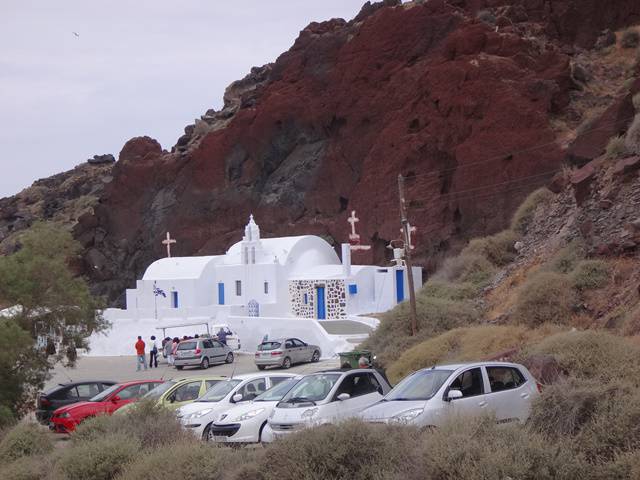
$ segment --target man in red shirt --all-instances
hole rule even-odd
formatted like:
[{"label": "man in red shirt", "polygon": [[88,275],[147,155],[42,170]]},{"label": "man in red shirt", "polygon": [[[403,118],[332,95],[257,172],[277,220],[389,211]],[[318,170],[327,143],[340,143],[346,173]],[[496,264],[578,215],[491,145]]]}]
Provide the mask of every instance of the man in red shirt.
[{"label": "man in red shirt", "polygon": [[145,354],[145,342],[143,341],[141,336],[137,336],[138,340],[135,344],[135,346],[137,357],[137,371],[140,371],[140,367],[141,363],[144,367],[144,370],[148,370],[147,369]]}]

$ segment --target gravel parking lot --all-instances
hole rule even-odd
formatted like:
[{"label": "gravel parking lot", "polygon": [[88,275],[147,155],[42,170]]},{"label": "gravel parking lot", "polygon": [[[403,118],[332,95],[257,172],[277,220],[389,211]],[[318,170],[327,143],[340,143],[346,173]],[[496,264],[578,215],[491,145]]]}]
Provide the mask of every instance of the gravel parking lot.
[{"label": "gravel parking lot", "polygon": [[[208,370],[202,370],[198,368],[187,367],[181,371],[167,365],[166,360],[160,356],[158,368],[136,371],[136,356],[100,357],[80,357],[74,368],[67,368],[57,365],[52,371],[52,378],[45,384],[45,390],[59,383],[89,379],[124,381],[140,379],[168,379],[181,377],[198,376],[205,374],[217,374],[229,376],[233,374],[259,372],[254,363],[252,354],[235,353],[235,360],[233,364],[212,365]],[[299,373],[307,373],[339,367],[338,358],[314,363],[301,364],[293,366],[289,371]]]}]

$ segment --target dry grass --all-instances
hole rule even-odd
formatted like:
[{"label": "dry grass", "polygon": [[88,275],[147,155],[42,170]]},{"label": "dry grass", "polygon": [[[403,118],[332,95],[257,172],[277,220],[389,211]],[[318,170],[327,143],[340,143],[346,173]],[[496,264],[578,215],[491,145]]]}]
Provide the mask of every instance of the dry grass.
[{"label": "dry grass", "polygon": [[479,254],[469,253],[461,253],[460,255],[449,258],[444,262],[441,268],[434,276],[435,279],[460,282],[464,283],[467,282],[479,286],[483,286],[487,284],[496,272],[495,268],[485,256]]},{"label": "dry grass", "polygon": [[0,442],[0,462],[9,462],[24,457],[47,454],[53,450],[53,444],[47,430],[36,424],[28,423],[23,423],[14,427],[5,434]]},{"label": "dry grass", "polygon": [[515,243],[519,240],[520,235],[511,230],[505,230],[494,235],[482,238],[472,239],[467,247],[461,253],[461,257],[466,254],[481,255],[494,265],[499,266],[504,266],[516,259],[517,253],[514,247]]},{"label": "dry grass", "polygon": [[66,449],[62,453],[56,465],[55,478],[62,480],[113,480],[126,468],[127,464],[131,462],[142,454],[139,443],[134,438],[121,434],[112,434],[101,438],[95,439],[90,442],[85,442]]},{"label": "dry grass", "polygon": [[577,264],[575,268],[570,274],[570,278],[574,288],[580,291],[602,288],[608,284],[610,277],[610,270],[608,265],[605,261],[599,260],[583,260]]},{"label": "dry grass", "polygon": [[640,114],[637,114],[634,119],[629,128],[626,134],[624,142],[625,151],[630,154],[640,154]]},{"label": "dry grass", "polygon": [[515,320],[531,327],[536,327],[545,323],[569,324],[571,316],[571,309],[576,300],[569,278],[565,275],[552,272],[538,272],[527,280],[519,289],[514,314]]},{"label": "dry grass", "polygon": [[538,207],[548,204],[553,197],[553,193],[546,188],[543,187],[531,193],[517,209],[512,219],[511,226],[511,230],[521,234],[526,232],[533,218]]},{"label": "dry grass", "polygon": [[421,368],[426,368],[438,364],[452,363],[466,361],[478,361],[492,357],[499,353],[513,349],[517,349],[558,332],[558,327],[548,326],[534,331],[523,326],[489,326],[485,325],[451,330],[438,336],[422,342],[403,353],[387,370],[388,377],[394,383],[403,378],[410,373]]},{"label": "dry grass", "polygon": [[619,135],[611,138],[607,144],[606,149],[606,157],[612,159],[616,159],[622,157],[626,152],[625,138],[624,135]]}]

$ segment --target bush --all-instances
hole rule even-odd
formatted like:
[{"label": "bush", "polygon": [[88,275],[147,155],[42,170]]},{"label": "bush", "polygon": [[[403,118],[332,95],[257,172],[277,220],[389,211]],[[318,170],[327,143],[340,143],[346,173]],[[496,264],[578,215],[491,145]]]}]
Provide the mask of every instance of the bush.
[{"label": "bush", "polygon": [[400,355],[397,361],[390,365],[387,371],[388,378],[394,383],[400,380],[413,371],[439,364],[483,360],[510,349],[519,348],[535,339],[536,340],[556,332],[549,330],[531,330],[521,326],[488,326],[484,325],[466,328],[458,328],[419,343]]},{"label": "bush", "polygon": [[528,279],[519,289],[514,314],[516,320],[530,327],[536,327],[546,322],[561,324],[567,324],[571,315],[571,309],[575,300],[574,294],[571,288],[570,281],[566,275],[550,272],[539,272]]},{"label": "bush", "polygon": [[468,253],[449,258],[444,262],[442,267],[433,278],[437,279],[441,279],[450,281],[467,282],[480,287],[486,285],[495,273],[495,267],[482,255]]},{"label": "bush", "polygon": [[626,152],[632,154],[640,154],[640,114],[636,114],[636,115],[629,128],[626,134],[624,144]]},{"label": "bush", "polygon": [[232,450],[219,448],[202,442],[195,443],[189,442],[165,446],[154,450],[150,453],[139,456],[127,466],[119,480],[156,480],[160,478],[199,480],[215,480],[229,477],[225,474],[235,463],[232,458]]},{"label": "bush", "polygon": [[614,159],[622,157],[626,152],[625,139],[624,135],[619,135],[611,138],[608,143],[606,147],[606,154],[607,158]]},{"label": "bush", "polygon": [[0,405],[0,430],[10,427],[14,425],[16,420],[10,408],[4,405]]},{"label": "bush", "polygon": [[585,256],[585,248],[584,243],[580,240],[574,240],[558,251],[557,251],[545,267],[547,269],[560,273],[570,273]]},{"label": "bush", "polygon": [[194,441],[193,435],[182,428],[176,417],[175,413],[151,401],[139,401],[126,414],[109,416],[100,416],[87,420],[79,425],[71,437],[73,443],[79,445],[99,439],[112,434],[119,434],[136,440],[141,448],[158,447],[180,441]]},{"label": "bush", "polygon": [[620,45],[624,48],[637,48],[640,44],[640,34],[636,30],[632,28],[628,28],[622,33],[620,41]]},{"label": "bush", "polygon": [[480,292],[479,288],[471,283],[456,283],[443,280],[438,280],[432,279],[425,284],[419,294],[424,296],[449,300],[466,300],[475,298]]},{"label": "bush", "polygon": [[609,279],[609,268],[606,262],[599,260],[584,260],[577,264],[574,270],[570,275],[573,287],[579,290],[584,290],[601,288],[607,284]]},{"label": "bush", "polygon": [[53,444],[46,430],[35,424],[27,423],[18,425],[6,433],[0,444],[0,461],[7,462],[23,457],[35,455],[43,455],[53,450]]},{"label": "bush", "polygon": [[142,454],[139,442],[130,436],[119,434],[113,434],[81,444],[76,444],[64,451],[56,465],[61,477],[67,480],[108,480],[116,478],[125,468],[127,464]]},{"label": "bush", "polygon": [[518,233],[525,233],[534,217],[535,213],[539,206],[549,204],[553,197],[553,193],[544,187],[533,191],[517,209],[512,219],[511,226],[511,230],[512,230]]},{"label": "bush", "polygon": [[40,480],[47,477],[46,476],[49,466],[47,462],[47,457],[37,456],[20,458],[4,466],[2,472],[2,478],[5,480]]},{"label": "bush", "polygon": [[589,379],[607,382],[614,380],[640,386],[640,380],[637,373],[640,369],[640,346],[633,343],[626,338],[613,335],[603,331],[588,330],[559,333],[542,340],[538,343],[529,347],[518,356],[525,358],[533,354],[541,354],[552,355],[557,361],[562,371],[567,375],[581,379]]},{"label": "bush", "polygon": [[490,261],[493,265],[500,266],[506,265],[514,260],[518,256],[514,246],[520,236],[512,230],[505,230],[492,236],[482,238],[472,239],[469,244],[461,253],[461,255],[470,254],[480,255]]},{"label": "bush", "polygon": [[400,426],[374,425],[355,421],[351,421],[338,425],[328,425],[304,431],[272,444],[267,448],[261,470],[266,480],[298,480],[335,479],[363,480],[376,479],[401,478],[417,470],[420,463],[420,440],[419,433],[416,429]]}]

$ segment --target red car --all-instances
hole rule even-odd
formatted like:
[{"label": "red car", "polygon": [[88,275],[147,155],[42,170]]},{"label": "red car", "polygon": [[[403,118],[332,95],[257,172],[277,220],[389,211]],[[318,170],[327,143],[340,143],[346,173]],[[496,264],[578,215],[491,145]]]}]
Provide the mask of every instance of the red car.
[{"label": "red car", "polygon": [[140,380],[120,383],[112,386],[103,391],[89,400],[62,407],[55,410],[51,418],[50,429],[58,433],[69,433],[73,431],[77,425],[87,418],[103,414],[110,415],[119,408],[127,404],[135,401],[160,384],[165,382],[161,380]]}]

